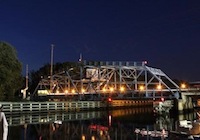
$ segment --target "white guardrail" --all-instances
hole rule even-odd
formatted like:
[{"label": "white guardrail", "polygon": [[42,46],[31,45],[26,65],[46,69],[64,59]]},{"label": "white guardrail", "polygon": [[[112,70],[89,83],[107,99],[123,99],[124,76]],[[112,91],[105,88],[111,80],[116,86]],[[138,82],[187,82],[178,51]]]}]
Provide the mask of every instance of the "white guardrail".
[{"label": "white guardrail", "polygon": [[101,102],[99,101],[69,101],[67,102],[0,102],[0,105],[3,105],[3,112],[7,113],[5,114],[12,113],[28,112],[37,111],[41,112],[50,111],[62,111],[79,110],[85,110],[89,109],[102,108],[106,106]]}]

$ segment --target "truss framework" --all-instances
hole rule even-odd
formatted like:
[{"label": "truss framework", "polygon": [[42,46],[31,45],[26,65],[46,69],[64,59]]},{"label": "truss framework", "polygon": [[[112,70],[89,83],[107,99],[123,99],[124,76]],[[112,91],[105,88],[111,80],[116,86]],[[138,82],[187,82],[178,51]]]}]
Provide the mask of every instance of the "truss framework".
[{"label": "truss framework", "polygon": [[[173,93],[179,91],[179,86],[174,82],[160,69],[154,68],[146,65],[146,62],[116,62],[92,62],[84,61],[82,66],[80,67],[80,71],[85,73],[79,73],[79,79],[73,79],[74,76],[70,74],[69,70],[61,72],[61,73],[53,75],[52,81],[49,79],[42,79],[37,86],[37,90],[40,91],[46,89],[48,94],[93,94],[114,93],[120,95],[128,93],[143,93],[148,95],[148,93],[157,92],[163,91]],[[49,90],[51,81],[53,84],[52,91]]]}]

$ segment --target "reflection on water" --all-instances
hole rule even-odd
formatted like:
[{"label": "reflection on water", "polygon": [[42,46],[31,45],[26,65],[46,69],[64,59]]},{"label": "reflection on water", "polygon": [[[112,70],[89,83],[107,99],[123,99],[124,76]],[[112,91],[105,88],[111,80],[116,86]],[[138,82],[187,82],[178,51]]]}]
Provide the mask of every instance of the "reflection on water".
[{"label": "reflection on water", "polygon": [[8,115],[7,117],[9,124],[9,129],[8,140],[134,140],[139,138],[134,132],[135,129],[156,130],[163,130],[161,129],[169,130],[173,130],[175,127],[175,121],[180,118],[189,119],[193,120],[196,116],[193,114],[195,113],[187,114],[184,116],[177,116],[171,117],[167,115],[160,116],[156,116],[153,112],[152,108],[135,108],[131,109],[126,109],[106,111],[79,112],[76,113],[62,112],[57,113],[33,114],[28,115],[24,114],[17,116]]}]

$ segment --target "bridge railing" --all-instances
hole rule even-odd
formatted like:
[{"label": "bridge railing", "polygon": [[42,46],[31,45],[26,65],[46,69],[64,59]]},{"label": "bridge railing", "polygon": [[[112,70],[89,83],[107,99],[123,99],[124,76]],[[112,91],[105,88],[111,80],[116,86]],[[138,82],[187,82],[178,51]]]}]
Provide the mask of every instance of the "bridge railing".
[{"label": "bridge railing", "polygon": [[62,111],[79,110],[85,110],[89,109],[102,108],[106,106],[101,102],[99,101],[69,101],[67,102],[0,102],[1,105],[3,105],[3,111],[8,114],[9,113],[13,113],[30,112],[35,112],[40,111],[38,112],[55,111]]},{"label": "bridge railing", "polygon": [[124,107],[133,106],[138,106],[136,107],[141,106],[152,106],[153,104],[153,100],[113,100],[112,103],[112,107],[121,107],[126,106]]},{"label": "bridge railing", "polygon": [[139,62],[127,61],[84,61],[83,63],[84,65],[97,66],[144,66],[146,63],[146,61]]}]

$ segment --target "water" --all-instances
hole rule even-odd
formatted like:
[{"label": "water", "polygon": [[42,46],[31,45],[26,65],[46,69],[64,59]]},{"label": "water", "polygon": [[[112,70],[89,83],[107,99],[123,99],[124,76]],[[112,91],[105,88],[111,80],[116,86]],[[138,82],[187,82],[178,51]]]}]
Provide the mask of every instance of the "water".
[{"label": "water", "polygon": [[182,119],[192,120],[196,118],[195,113],[193,113],[182,115],[166,115],[156,116],[153,112],[153,108],[134,108],[132,109],[127,109],[104,111],[77,112],[72,113],[68,112],[46,113],[40,113],[13,115],[6,115],[9,125],[8,140],[141,140],[151,140],[152,138],[136,134],[133,132],[137,129],[143,129],[151,131],[152,130],[172,130],[176,127],[175,125],[177,120],[184,120]]}]

